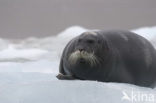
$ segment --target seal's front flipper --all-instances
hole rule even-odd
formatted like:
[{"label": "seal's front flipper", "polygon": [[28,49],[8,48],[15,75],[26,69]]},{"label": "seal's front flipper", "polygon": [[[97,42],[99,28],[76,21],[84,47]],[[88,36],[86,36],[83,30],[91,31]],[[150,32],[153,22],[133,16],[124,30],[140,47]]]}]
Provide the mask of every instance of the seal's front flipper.
[{"label": "seal's front flipper", "polygon": [[58,74],[56,77],[61,80],[74,80],[77,79],[72,76],[73,75],[68,75]]}]

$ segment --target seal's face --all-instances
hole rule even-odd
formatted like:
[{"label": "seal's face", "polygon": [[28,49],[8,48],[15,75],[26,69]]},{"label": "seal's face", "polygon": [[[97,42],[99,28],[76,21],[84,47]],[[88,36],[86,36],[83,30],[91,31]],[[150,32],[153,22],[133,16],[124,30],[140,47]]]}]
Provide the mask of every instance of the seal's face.
[{"label": "seal's face", "polygon": [[[77,39],[75,43],[76,43],[76,45],[73,51],[70,55],[69,57],[69,61],[71,65],[78,65],[82,64],[87,65],[91,67],[96,65],[99,62],[97,58],[97,55],[99,50],[98,50],[97,46],[99,46],[100,41],[97,37],[97,33],[93,32],[86,32],[82,34],[81,34],[78,39]],[[95,49],[96,47],[97,49]]]}]

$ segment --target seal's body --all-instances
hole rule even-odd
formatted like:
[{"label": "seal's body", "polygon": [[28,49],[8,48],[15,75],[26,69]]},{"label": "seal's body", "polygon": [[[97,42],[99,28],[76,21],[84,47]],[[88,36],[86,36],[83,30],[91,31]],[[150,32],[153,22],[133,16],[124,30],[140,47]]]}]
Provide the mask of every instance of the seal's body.
[{"label": "seal's body", "polygon": [[71,40],[64,49],[60,63],[60,73],[57,77],[60,79],[74,79],[91,80],[95,80],[105,82],[110,82],[129,83],[142,86],[151,87],[155,85],[156,79],[156,52],[152,45],[144,38],[134,33],[133,33],[126,31],[94,31],[89,32],[85,32]]}]

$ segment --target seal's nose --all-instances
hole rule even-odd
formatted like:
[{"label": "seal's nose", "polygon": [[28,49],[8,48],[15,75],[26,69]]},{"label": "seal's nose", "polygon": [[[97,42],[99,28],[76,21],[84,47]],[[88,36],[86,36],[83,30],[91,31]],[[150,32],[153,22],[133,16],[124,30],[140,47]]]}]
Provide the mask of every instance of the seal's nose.
[{"label": "seal's nose", "polygon": [[80,52],[84,51],[84,49],[79,49]]}]

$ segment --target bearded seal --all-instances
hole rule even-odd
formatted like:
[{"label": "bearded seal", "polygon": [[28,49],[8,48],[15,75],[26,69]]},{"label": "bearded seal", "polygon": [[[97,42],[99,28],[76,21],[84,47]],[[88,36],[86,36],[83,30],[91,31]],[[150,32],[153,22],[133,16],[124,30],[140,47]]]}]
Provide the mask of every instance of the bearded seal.
[{"label": "bearded seal", "polygon": [[137,34],[127,31],[102,31],[98,30],[100,31],[91,31],[85,32],[78,36],[72,39],[66,46],[62,54],[62,56],[60,62],[59,73],[57,76],[58,79],[65,80],[81,79],[82,80],[92,80],[104,82],[110,82],[127,83],[142,86],[148,87],[152,87],[155,86],[156,82],[156,51],[149,41]]}]

